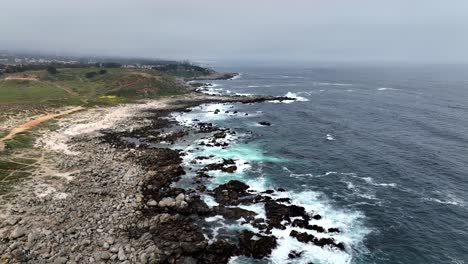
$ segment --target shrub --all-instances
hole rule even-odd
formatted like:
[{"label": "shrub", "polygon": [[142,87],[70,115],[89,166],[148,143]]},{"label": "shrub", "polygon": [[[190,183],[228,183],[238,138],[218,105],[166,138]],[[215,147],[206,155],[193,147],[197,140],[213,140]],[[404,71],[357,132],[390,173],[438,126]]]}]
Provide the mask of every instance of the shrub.
[{"label": "shrub", "polygon": [[56,68],[52,66],[48,66],[46,69],[48,73],[53,74],[57,74],[58,72]]},{"label": "shrub", "polygon": [[89,79],[90,79],[96,76],[97,74],[97,72],[89,72],[85,74],[85,77]]}]

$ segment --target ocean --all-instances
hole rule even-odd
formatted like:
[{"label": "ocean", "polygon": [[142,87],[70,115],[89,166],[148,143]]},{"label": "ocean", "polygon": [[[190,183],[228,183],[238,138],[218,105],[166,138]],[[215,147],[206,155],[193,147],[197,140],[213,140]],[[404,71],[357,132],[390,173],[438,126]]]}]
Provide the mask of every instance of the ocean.
[{"label": "ocean", "polygon": [[[177,145],[187,151],[186,162],[199,155],[234,158],[239,169],[235,174],[211,172],[212,179],[208,187],[213,188],[232,179],[242,180],[256,190],[286,188],[285,195],[311,212],[318,213],[323,217],[317,223],[325,227],[338,227],[341,232],[330,236],[346,245],[346,252],[314,246],[306,246],[288,235],[291,230],[273,230],[273,235],[277,236],[279,244],[269,259],[260,261],[247,258],[233,258],[232,263],[456,263],[468,263],[468,114],[468,66],[400,66],[326,66],[282,68],[278,67],[227,67],[218,69],[226,71],[241,72],[240,76],[232,80],[214,81],[206,93],[235,95],[256,94],[296,97],[297,101],[273,102],[254,104],[214,104],[195,107],[191,113],[176,114],[175,118],[187,126],[194,120],[212,122],[219,126],[232,128],[237,134],[226,139],[231,145],[225,149]],[[238,223],[225,223],[222,218],[208,218],[214,238],[224,230],[238,230],[252,227]],[[242,206],[261,215],[265,212],[260,205]],[[290,250],[301,251],[301,257],[292,260],[287,257]],[[215,203],[208,195],[204,200],[211,205]],[[271,126],[258,125],[262,121],[270,122]],[[186,178],[194,177],[189,173]]]}]

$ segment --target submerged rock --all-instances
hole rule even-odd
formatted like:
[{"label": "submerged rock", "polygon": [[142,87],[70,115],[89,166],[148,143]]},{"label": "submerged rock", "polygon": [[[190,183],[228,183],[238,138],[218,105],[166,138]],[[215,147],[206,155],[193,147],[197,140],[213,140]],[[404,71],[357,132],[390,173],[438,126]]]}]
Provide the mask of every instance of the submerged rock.
[{"label": "submerged rock", "polygon": [[263,126],[271,126],[271,123],[264,121],[260,121],[262,122],[257,123]]}]

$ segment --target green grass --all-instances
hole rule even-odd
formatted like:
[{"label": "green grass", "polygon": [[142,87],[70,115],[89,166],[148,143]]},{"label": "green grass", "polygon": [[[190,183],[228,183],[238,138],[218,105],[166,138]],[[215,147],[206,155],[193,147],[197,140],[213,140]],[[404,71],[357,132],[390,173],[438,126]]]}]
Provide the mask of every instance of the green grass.
[{"label": "green grass", "polygon": [[[5,150],[0,153],[0,195],[3,196],[11,192],[14,188],[15,184],[31,176],[31,170],[35,168],[34,165],[39,157],[32,155],[34,142],[36,137],[36,130],[30,132],[16,135],[14,138],[5,142]],[[29,155],[17,155],[26,153]],[[52,126],[50,123],[46,126]]]},{"label": "green grass", "polygon": [[65,91],[56,88],[52,86],[45,82],[33,81],[4,80],[3,80],[0,80],[0,103],[27,103],[34,104],[46,102],[47,100],[54,99],[60,100],[61,99],[65,99],[69,97]]},{"label": "green grass", "polygon": [[[170,75],[162,74],[154,70],[115,68],[107,69],[107,73],[103,74],[98,74],[91,78],[87,78],[86,74],[90,72],[99,72],[100,68],[63,68],[56,74],[50,74],[45,71],[31,71],[24,73],[28,76],[34,76],[39,80],[10,80],[0,79],[0,104],[26,104],[33,105],[42,104],[55,106],[72,105],[78,105],[113,104],[131,101],[136,99],[151,98],[156,98],[162,96],[176,95],[185,93],[185,89],[178,84],[175,77]],[[116,96],[121,99],[114,101],[106,99],[102,99],[103,96]],[[15,75],[5,75],[4,77],[13,76]]]},{"label": "green grass", "polygon": [[17,135],[12,139],[5,141],[5,149],[8,150],[14,150],[19,149],[32,148],[34,143],[34,138],[32,134],[30,133],[26,133],[22,134]]}]

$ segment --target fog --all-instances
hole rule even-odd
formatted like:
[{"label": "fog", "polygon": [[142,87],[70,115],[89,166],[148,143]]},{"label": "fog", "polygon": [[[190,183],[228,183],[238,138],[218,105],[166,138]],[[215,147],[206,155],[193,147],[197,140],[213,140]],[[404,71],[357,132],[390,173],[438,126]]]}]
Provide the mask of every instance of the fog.
[{"label": "fog", "polygon": [[316,61],[349,62],[387,61],[418,62],[468,62],[468,1],[464,0],[285,0],[242,0],[232,1],[210,0],[102,0],[98,1],[86,0],[75,1],[55,0],[21,0],[9,1],[3,0],[0,9],[0,50],[40,51],[55,54],[133,56],[157,58],[188,59],[200,61],[283,61],[312,62]]}]

